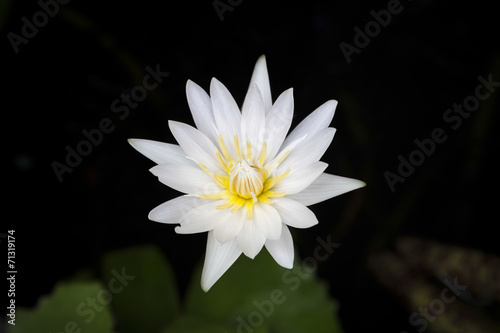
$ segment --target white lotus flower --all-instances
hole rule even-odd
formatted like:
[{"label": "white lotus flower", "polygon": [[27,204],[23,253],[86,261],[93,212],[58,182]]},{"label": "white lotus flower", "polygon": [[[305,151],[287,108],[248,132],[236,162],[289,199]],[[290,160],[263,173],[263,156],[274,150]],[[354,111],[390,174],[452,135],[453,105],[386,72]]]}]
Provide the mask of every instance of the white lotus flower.
[{"label": "white lotus flower", "polygon": [[230,93],[222,83],[213,77],[210,86],[210,96],[200,87],[192,81],[187,81],[186,90],[188,103],[197,128],[180,122],[170,121],[169,126],[179,145],[139,139],[129,139],[130,144],[138,151],[158,164],[150,170],[162,183],[185,194],[161,204],[150,212],[149,217],[152,221],[180,224],[174,231],[181,234],[208,232],[207,249],[201,281],[202,290],[208,291],[242,253],[253,259],[264,245],[277,263],[286,268],[292,268],[294,256],[293,241],[288,227],[307,228],[319,223],[308,206],[366,185],[362,181],[323,173],[328,165],[319,160],[329,146],[335,134],[335,129],[329,127],[338,101],[330,100],[319,107],[305,119],[286,137],[291,124],[294,107],[292,89],[285,90],[272,104],[270,87],[265,57],[261,56],[257,61],[241,111]]}]

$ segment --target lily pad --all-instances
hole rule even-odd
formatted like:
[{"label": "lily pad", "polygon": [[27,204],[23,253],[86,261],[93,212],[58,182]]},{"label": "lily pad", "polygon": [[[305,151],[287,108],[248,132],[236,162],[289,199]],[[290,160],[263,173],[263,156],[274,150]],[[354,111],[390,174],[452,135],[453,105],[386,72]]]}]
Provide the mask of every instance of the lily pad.
[{"label": "lily pad", "polygon": [[[225,333],[234,332],[234,328],[226,324],[211,320],[201,316],[189,315],[184,315],[179,318],[169,326],[165,329],[163,333]],[[264,326],[260,330],[256,330],[251,333],[267,333],[269,332]]]},{"label": "lily pad", "polygon": [[18,308],[15,314],[15,325],[7,325],[10,333],[39,332],[50,332],[57,333],[61,332],[100,333],[111,333],[113,324],[111,315],[104,296],[105,290],[101,284],[96,282],[76,282],[72,283],[66,283],[57,285],[51,295],[40,298],[37,305],[34,309]]},{"label": "lily pad", "polygon": [[110,305],[116,320],[116,330],[123,333],[140,332],[146,332],[153,333],[162,331],[164,327],[175,319],[179,312],[179,297],[172,268],[158,248],[151,246],[142,246],[119,250],[106,254],[102,261],[103,281],[105,281],[113,295],[113,299]]},{"label": "lily pad", "polygon": [[226,322],[241,332],[255,332],[262,327],[268,327],[270,332],[282,332],[297,333],[302,332],[331,333],[343,332],[337,316],[337,304],[329,295],[327,284],[316,277],[313,270],[309,266],[296,262],[293,269],[288,270],[279,266],[266,251],[262,251],[253,261],[242,255],[235,263],[207,293],[203,292],[200,286],[201,271],[203,267],[199,266],[186,296],[186,312]]}]

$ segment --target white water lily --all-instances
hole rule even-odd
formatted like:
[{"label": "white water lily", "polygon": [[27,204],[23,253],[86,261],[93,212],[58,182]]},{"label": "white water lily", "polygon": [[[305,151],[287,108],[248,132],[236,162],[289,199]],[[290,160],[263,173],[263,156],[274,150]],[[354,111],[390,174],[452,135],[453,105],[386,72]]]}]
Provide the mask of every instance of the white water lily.
[{"label": "white water lily", "polygon": [[291,125],[294,105],[292,89],[285,90],[273,104],[265,58],[261,56],[257,61],[241,111],[230,93],[222,83],[213,77],[210,86],[210,96],[194,82],[188,81],[186,87],[187,100],[197,128],[179,122],[169,121],[169,127],[179,145],[140,139],[129,139],[130,144],[138,151],[158,164],[150,170],[162,183],[185,194],[161,204],[150,212],[149,219],[159,222],[181,224],[174,229],[179,234],[208,232],[207,247],[201,282],[203,290],[208,291],[242,253],[253,259],[265,245],[278,264],[286,268],[293,268],[294,248],[289,227],[308,228],[319,222],[308,206],[366,185],[361,181],[324,173],[328,164],[319,161],[334,137],[335,129],[329,127],[338,101],[330,100],[323,104],[307,117],[286,137]]}]

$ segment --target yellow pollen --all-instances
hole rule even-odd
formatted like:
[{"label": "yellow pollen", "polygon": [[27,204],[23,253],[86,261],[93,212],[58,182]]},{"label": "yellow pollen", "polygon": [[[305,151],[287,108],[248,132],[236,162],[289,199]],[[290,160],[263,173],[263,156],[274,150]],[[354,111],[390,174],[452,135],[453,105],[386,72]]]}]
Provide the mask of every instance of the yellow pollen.
[{"label": "yellow pollen", "polygon": [[226,146],[225,145],[221,135],[218,135],[217,139],[223,155],[226,160],[227,161],[231,161],[232,159]]},{"label": "yellow pollen", "polygon": [[231,156],[221,135],[217,137],[220,150],[217,152],[215,157],[224,171],[223,175],[210,170],[204,165],[195,161],[221,188],[221,192],[207,195],[199,195],[200,198],[207,200],[216,200],[225,199],[224,203],[217,206],[217,209],[223,210],[227,209],[233,213],[244,207],[247,212],[247,220],[251,221],[253,217],[253,206],[258,202],[273,204],[272,198],[285,196],[286,192],[273,192],[272,188],[286,177],[290,172],[289,167],[279,175],[276,175],[276,170],[280,163],[286,158],[290,151],[283,152],[271,162],[265,165],[267,152],[267,142],[262,143],[262,149],[258,158],[254,161],[251,142],[245,141],[246,151],[242,150],[240,144],[238,136],[234,135],[234,150],[235,156]]},{"label": "yellow pollen", "polygon": [[252,161],[252,149],[251,142],[247,141],[246,145],[247,149],[246,159],[249,161]]},{"label": "yellow pollen", "polygon": [[229,174],[230,174],[229,189],[235,194],[245,199],[252,199],[259,196],[262,192],[264,185],[264,176],[260,169],[250,164],[246,160],[241,160],[233,167]]},{"label": "yellow pollen", "polygon": [[267,153],[267,143],[265,142],[264,141],[261,153],[259,160],[260,165],[264,165],[265,158]]}]

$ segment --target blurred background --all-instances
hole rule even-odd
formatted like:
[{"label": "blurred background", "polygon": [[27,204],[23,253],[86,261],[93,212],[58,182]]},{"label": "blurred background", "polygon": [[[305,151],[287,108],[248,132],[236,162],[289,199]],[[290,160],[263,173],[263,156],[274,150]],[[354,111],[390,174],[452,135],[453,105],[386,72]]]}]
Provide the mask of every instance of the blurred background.
[{"label": "blurred background", "polygon": [[[16,305],[33,308],[41,296],[50,294],[58,281],[70,279],[83,270],[99,274],[102,254],[141,245],[156,245],[172,265],[180,298],[186,294],[192,274],[205,253],[206,234],[176,235],[174,227],[147,220],[148,211],[178,194],[157,181],[148,169],[155,165],[129,146],[126,138],[141,138],[174,143],[166,122],[170,119],[193,124],[185,96],[185,84],[189,78],[207,90],[213,76],[226,85],[240,106],[244,98],[256,59],[265,53],[274,100],[286,88],[294,87],[295,111],[292,127],[325,101],[335,98],[339,103],[331,126],[337,128],[336,137],[322,160],[330,164],[326,172],[366,181],[366,187],[311,207],[321,223],[307,230],[292,230],[298,258],[311,257],[320,237],[341,244],[328,259],[319,263],[316,276],[327,283],[326,293],[339,304],[337,315],[344,333],[376,330],[418,332],[424,325],[408,319],[422,307],[428,307],[453,278],[468,289],[443,310],[434,301],[434,319],[427,319],[429,332],[493,332],[500,328],[500,250],[498,239],[498,184],[497,170],[500,69],[498,14],[485,2],[423,1],[310,1],[293,4],[286,1],[215,1],[179,2],[15,1],[3,0],[0,6],[1,58],[5,164],[4,182],[8,183],[1,233],[16,229],[17,288]],[[431,154],[417,153],[416,140],[428,142],[437,127],[447,136],[445,142],[435,143]],[[138,87],[152,70],[162,73],[157,86],[142,95]],[[58,175],[53,167],[67,164],[68,151],[78,147],[87,153]],[[81,146],[86,134],[101,128],[102,137],[95,135],[96,144]],[[448,113],[447,109],[470,102],[463,113]],[[139,98],[138,103],[122,98],[132,90]],[[411,157],[416,167],[399,166]],[[386,13],[384,24],[374,23]],[[477,88],[486,98],[477,99]]]}]

